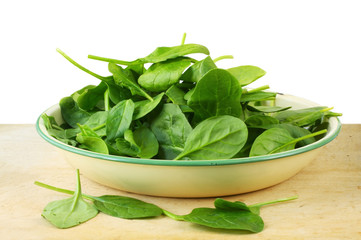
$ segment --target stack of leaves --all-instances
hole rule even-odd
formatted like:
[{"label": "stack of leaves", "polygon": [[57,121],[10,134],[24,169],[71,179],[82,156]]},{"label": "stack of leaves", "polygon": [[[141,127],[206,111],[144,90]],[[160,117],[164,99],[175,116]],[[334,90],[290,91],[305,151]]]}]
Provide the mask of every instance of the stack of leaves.
[{"label": "stack of leaves", "polygon": [[264,228],[264,223],[261,217],[259,216],[261,207],[267,205],[292,200],[297,198],[296,196],[247,206],[245,203],[238,201],[232,202],[219,198],[214,201],[215,208],[197,208],[192,210],[191,213],[184,215],[177,215],[172,213],[153,204],[129,197],[113,195],[107,195],[96,197],[81,193],[80,177],[79,170],[77,170],[77,186],[75,191],[58,188],[36,181],[35,184],[42,187],[64,193],[72,194],[72,197],[51,202],[44,208],[42,216],[52,224],[58,228],[68,228],[76,226],[93,218],[100,212],[115,217],[127,219],[137,219],[152,218],[164,215],[169,217],[174,220],[190,222],[196,224],[218,229],[225,229],[242,230],[250,232],[261,232]]},{"label": "stack of leaves", "polygon": [[[57,51],[78,68],[100,80],[99,86],[89,85],[62,99],[59,103],[64,124],[59,125],[52,116],[42,115],[46,127],[50,135],[67,144],[99,153],[150,159],[201,160],[237,158],[270,154],[289,150],[312,143],[326,133],[328,118],[339,114],[330,112],[331,108],[325,107],[316,107],[298,110],[293,110],[288,107],[274,106],[277,93],[266,91],[269,85],[249,90],[247,86],[264,75],[265,71],[255,66],[246,65],[225,69],[218,68],[215,62],[232,56],[222,56],[212,60],[208,48],[198,44],[184,44],[184,36],[181,45],[170,47],[159,47],[147,56],[133,61],[126,61],[89,55],[88,58],[107,62],[111,76],[101,76],[80,65],[59,49]],[[187,57],[191,54],[206,55],[200,60]]]}]

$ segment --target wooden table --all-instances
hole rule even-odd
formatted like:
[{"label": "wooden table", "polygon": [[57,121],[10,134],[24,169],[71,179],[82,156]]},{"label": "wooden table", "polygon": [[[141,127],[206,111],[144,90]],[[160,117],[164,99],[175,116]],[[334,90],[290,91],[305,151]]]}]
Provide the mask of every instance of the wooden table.
[{"label": "wooden table", "polygon": [[[236,231],[220,231],[197,226],[186,222],[175,221],[165,217],[143,220],[128,220],[111,217],[101,213],[92,220],[73,228],[61,230],[54,227],[41,217],[41,213],[46,204],[51,201],[65,198],[67,195],[44,189],[33,184],[36,180],[63,188],[75,189],[75,170],[70,167],[56,149],[38,136],[33,125],[0,125],[0,240],[17,239],[25,240],[30,239],[95,239],[99,240],[124,239],[232,239],[328,239],[361,239],[361,125],[343,125],[340,135],[332,142],[323,148],[322,154],[313,162],[298,174],[287,181],[267,189],[235,196],[225,197],[225,199],[243,201],[249,204],[291,196],[298,195],[299,199],[289,202],[265,207],[260,211],[265,223],[265,229],[259,234],[241,234]],[[114,194],[134,197],[157,205],[177,214],[185,214],[197,207],[212,207],[213,198],[195,199],[185,199],[163,198],[145,196],[128,193],[105,187],[82,177],[82,192],[93,195]]]}]

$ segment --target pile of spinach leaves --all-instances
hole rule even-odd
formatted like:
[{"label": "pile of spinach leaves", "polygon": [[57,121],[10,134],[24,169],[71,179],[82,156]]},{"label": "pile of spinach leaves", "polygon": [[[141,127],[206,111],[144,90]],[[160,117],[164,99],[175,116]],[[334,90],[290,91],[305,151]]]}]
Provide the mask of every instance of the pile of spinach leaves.
[{"label": "pile of spinach leaves", "polygon": [[[266,91],[268,86],[248,90],[247,86],[264,75],[265,71],[258,67],[247,65],[224,69],[218,68],[215,62],[232,56],[222,56],[212,60],[209,50],[205,46],[197,44],[185,44],[185,34],[180,45],[172,47],[159,47],[147,56],[131,61],[120,60],[89,55],[90,59],[107,62],[110,76],[101,76],[80,65],[59,49],[56,50],[76,67],[100,80],[97,86],[89,85],[60,100],[59,104],[64,123],[59,125],[52,116],[42,115],[46,128],[50,135],[67,144],[99,153],[150,159],[201,160],[238,158],[271,154],[289,150],[312,143],[326,133],[328,118],[342,114],[330,112],[331,108],[325,107],[315,107],[298,110],[293,110],[288,107],[273,106],[277,93]],[[203,59],[199,60],[187,56],[191,54],[205,55]]]},{"label": "pile of spinach leaves", "polygon": [[72,195],[72,197],[60,200],[53,201],[47,204],[41,215],[54,226],[61,229],[74,227],[93,218],[100,212],[115,217],[126,219],[145,219],[157,217],[164,215],[178,221],[184,221],[217,229],[225,229],[240,230],[253,233],[261,232],[264,228],[264,224],[263,220],[260,216],[260,207],[267,205],[297,199],[297,196],[260,203],[247,206],[245,203],[238,201],[233,202],[220,198],[216,198],[214,202],[214,208],[195,208],[189,214],[183,215],[177,215],[159,207],[153,204],[129,197],[114,195],[93,196],[82,193],[81,189],[79,169],[77,172],[77,185],[75,191],[55,187],[36,181],[36,185],[52,190]]}]

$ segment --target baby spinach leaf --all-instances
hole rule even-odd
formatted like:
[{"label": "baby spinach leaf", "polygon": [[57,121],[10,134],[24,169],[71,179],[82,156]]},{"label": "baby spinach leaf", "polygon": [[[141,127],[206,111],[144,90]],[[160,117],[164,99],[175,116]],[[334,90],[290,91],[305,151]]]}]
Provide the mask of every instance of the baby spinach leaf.
[{"label": "baby spinach leaf", "polygon": [[78,104],[81,109],[88,111],[92,110],[92,109],[98,105],[98,103],[104,99],[104,93],[107,89],[108,88],[106,83],[102,81],[98,86],[94,86],[87,89],[78,96],[77,101]]},{"label": "baby spinach leaf", "polygon": [[[279,124],[274,126],[274,127],[286,129],[291,135],[294,138],[298,138],[311,134],[311,132],[310,131],[306,129],[295,125],[284,123],[283,124]],[[299,147],[305,146],[312,143],[316,141],[315,137],[310,137],[308,138],[303,140],[296,143],[296,148]],[[323,129],[320,129],[315,132],[321,130]]]},{"label": "baby spinach leaf", "polygon": [[164,61],[168,59],[176,58],[178,57],[196,53],[200,53],[204,54],[209,55],[209,51],[205,46],[197,44],[185,44],[181,45],[172,47],[160,47],[156,48],[153,52],[141,60],[144,62],[151,63],[155,63]]},{"label": "baby spinach leaf", "polygon": [[109,154],[109,151],[107,145],[104,140],[103,141],[100,137],[90,136],[86,136],[79,134],[78,134],[76,138],[77,141],[81,144],[80,147],[94,152],[105,154]]},{"label": "baby spinach leaf", "polygon": [[307,108],[296,110],[290,110],[278,113],[274,116],[282,123],[288,123],[303,127],[311,125],[316,121],[322,118],[325,112],[326,112],[331,109],[323,106],[318,106],[320,107],[315,107]]},{"label": "baby spinach leaf", "polygon": [[214,206],[218,209],[229,210],[237,210],[250,211],[250,210],[246,204],[242,202],[238,201],[233,202],[229,201],[226,200],[221,198],[217,198],[214,202]]},{"label": "baby spinach leaf", "polygon": [[265,155],[273,153],[276,153],[276,149],[280,152],[290,150],[295,148],[295,144],[294,139],[287,130],[278,128],[271,128],[262,133],[261,135],[256,138],[254,142],[250,151],[250,156],[256,156]]},{"label": "baby spinach leaf", "polygon": [[253,106],[248,104],[247,107],[248,110],[254,112],[270,113],[281,112],[287,110],[291,108],[291,106],[287,107],[273,106]]},{"label": "baby spinach leaf", "polygon": [[87,125],[82,125],[78,124],[79,127],[82,133],[78,133],[76,137],[76,140],[81,144],[80,147],[91,151],[105,154],[109,154],[109,151],[107,145],[103,139],[101,139],[99,135]]},{"label": "baby spinach leaf", "polygon": [[124,100],[120,102],[112,108],[109,112],[108,117],[106,122],[106,126],[107,140],[110,141],[117,139],[115,138],[123,137],[124,132],[128,129],[132,121],[132,118],[134,110],[134,104],[132,100],[128,99],[129,100]]},{"label": "baby spinach leaf", "polygon": [[148,100],[136,101],[134,107],[133,120],[136,120],[145,116],[156,108],[161,101],[163,96],[164,96],[164,93],[162,92],[155,97],[154,96],[153,101]]},{"label": "baby spinach leaf", "polygon": [[108,215],[121,218],[128,219],[132,219],[147,218],[159,216],[163,213],[162,209],[157,206],[153,204],[149,203],[136,199],[128,197],[111,195],[103,195],[105,196],[95,197],[94,200],[94,204],[98,210]]},{"label": "baby spinach leaf", "polygon": [[255,140],[250,151],[250,156],[258,156],[281,152],[294,149],[297,142],[301,141],[305,139],[319,135],[327,132],[327,130],[314,133],[304,136],[297,138],[293,138],[291,134],[285,129],[281,128],[272,128],[265,131],[255,139]]},{"label": "baby spinach leaf", "polygon": [[113,152],[114,150],[114,154],[133,157],[139,156],[138,155],[140,151],[140,147],[135,144],[130,143],[130,142],[123,138],[117,138],[115,141],[115,143],[116,149],[112,149]]},{"label": "baby spinach leaf", "polygon": [[175,85],[172,85],[165,93],[168,97],[174,104],[181,105],[187,105],[187,103],[185,99],[184,100],[185,92],[179,88]]},{"label": "baby spinach leaf", "polygon": [[198,124],[190,133],[185,143],[184,150],[174,159],[177,160],[185,158],[196,160],[219,159],[225,159],[233,157],[238,152],[239,152],[246,142],[248,133],[247,127],[243,121],[239,119],[228,115],[211,117]]},{"label": "baby spinach leaf", "polygon": [[246,125],[250,128],[257,128],[268,129],[274,127],[274,126],[279,124],[279,120],[273,117],[264,115],[253,115],[251,116],[245,120]]},{"label": "baby spinach leaf", "polygon": [[81,187],[80,182],[79,171],[77,171],[77,186],[74,195],[70,198],[65,199],[51,202],[45,207],[43,211],[42,216],[55,226],[59,228],[69,228],[80,224],[94,217],[99,213],[95,206],[83,200],[81,192]]},{"label": "baby spinach leaf", "polygon": [[153,157],[158,154],[159,145],[156,137],[152,131],[147,127],[146,126],[142,126],[134,131],[133,134],[133,138],[135,142],[139,147],[140,151],[137,156],[141,158],[143,158],[148,159]]},{"label": "baby spinach leaf", "polygon": [[209,71],[200,79],[188,101],[188,106],[192,108],[199,119],[203,120],[212,116],[229,115],[237,117],[240,117],[242,109],[240,104],[241,92],[241,88],[238,82],[230,73],[225,70],[221,69],[213,69]]},{"label": "baby spinach leaf", "polygon": [[209,50],[204,46],[197,44],[184,44],[179,46],[169,47],[159,47],[155,49],[152,53],[145,57],[137,59],[133,61],[126,61],[108,58],[101,57],[92,55],[88,55],[88,58],[96,60],[104,61],[117,64],[124,65],[137,65],[147,63],[156,63],[183,56],[190,54],[197,53],[201,53],[209,55]]},{"label": "baby spinach leaf", "polygon": [[158,116],[152,121],[150,127],[152,131],[156,137],[159,143],[159,156],[166,159],[172,159],[180,153],[183,149],[186,140],[192,129],[187,119],[184,114],[181,110],[177,104],[168,103],[164,104],[162,109]]},{"label": "baby spinach leaf", "polygon": [[163,62],[156,63],[150,66],[146,72],[139,77],[138,81],[139,85],[148,90],[154,92],[159,92],[167,90],[169,87],[178,82],[180,77],[185,69],[190,65],[191,61],[186,58],[178,58],[174,59],[170,59]]},{"label": "baby spinach leaf", "polygon": [[262,231],[264,227],[264,222],[260,216],[249,211],[240,211],[219,209],[207,208],[196,208],[189,214],[184,216],[184,220],[186,221],[213,228],[224,229],[245,230],[257,233]]},{"label": "baby spinach leaf", "polygon": [[182,80],[189,82],[198,82],[209,70],[217,68],[217,67],[209,55],[206,58],[200,61],[198,61],[195,63],[185,71],[181,77]]},{"label": "baby spinach leaf", "polygon": [[275,98],[277,94],[272,92],[269,92],[260,91],[256,92],[246,92],[242,94],[240,101],[241,103],[255,101],[260,101],[271,100]]},{"label": "baby spinach leaf", "polygon": [[265,75],[266,72],[260,68],[255,66],[247,65],[243,66],[241,66],[228,69],[226,70],[229,72],[238,80],[240,85],[243,86],[244,86],[248,85],[256,80],[261,77]]},{"label": "baby spinach leaf", "polygon": [[134,94],[145,97],[146,98],[152,101],[153,100],[151,96],[144,91],[136,82],[132,77],[133,77],[130,72],[125,70],[119,66],[113,63],[109,63],[108,67],[110,72],[113,74],[113,77],[116,84],[120,86],[124,86],[128,88],[132,93],[134,96]]},{"label": "baby spinach leaf", "polygon": [[79,108],[78,104],[76,103],[72,97],[65,97],[61,99],[59,103],[61,111],[62,116],[65,122],[71,126],[71,127],[76,128],[78,123],[83,125],[90,117],[91,115],[92,114]]}]

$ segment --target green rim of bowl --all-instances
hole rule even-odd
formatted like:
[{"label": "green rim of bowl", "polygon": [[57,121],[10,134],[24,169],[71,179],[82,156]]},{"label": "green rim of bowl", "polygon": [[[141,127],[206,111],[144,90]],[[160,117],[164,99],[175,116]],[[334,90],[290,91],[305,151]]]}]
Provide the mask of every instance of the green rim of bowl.
[{"label": "green rim of bowl", "polygon": [[45,127],[41,128],[42,120],[40,115],[36,123],[36,130],[41,137],[49,143],[63,150],[84,156],[104,160],[111,161],[134,164],[167,166],[214,166],[227,165],[251,163],[266,161],[292,156],[313,150],[321,147],[332,141],[339,133],[341,129],[341,123],[339,119],[335,117],[330,118],[330,121],[336,121],[337,126],[329,131],[327,133],[323,138],[311,144],[292,150],[284,152],[261,156],[218,160],[172,160],[150,159],[144,159],[120,156],[103,154],[90,151],[68,145],[54,138],[44,131]]}]

